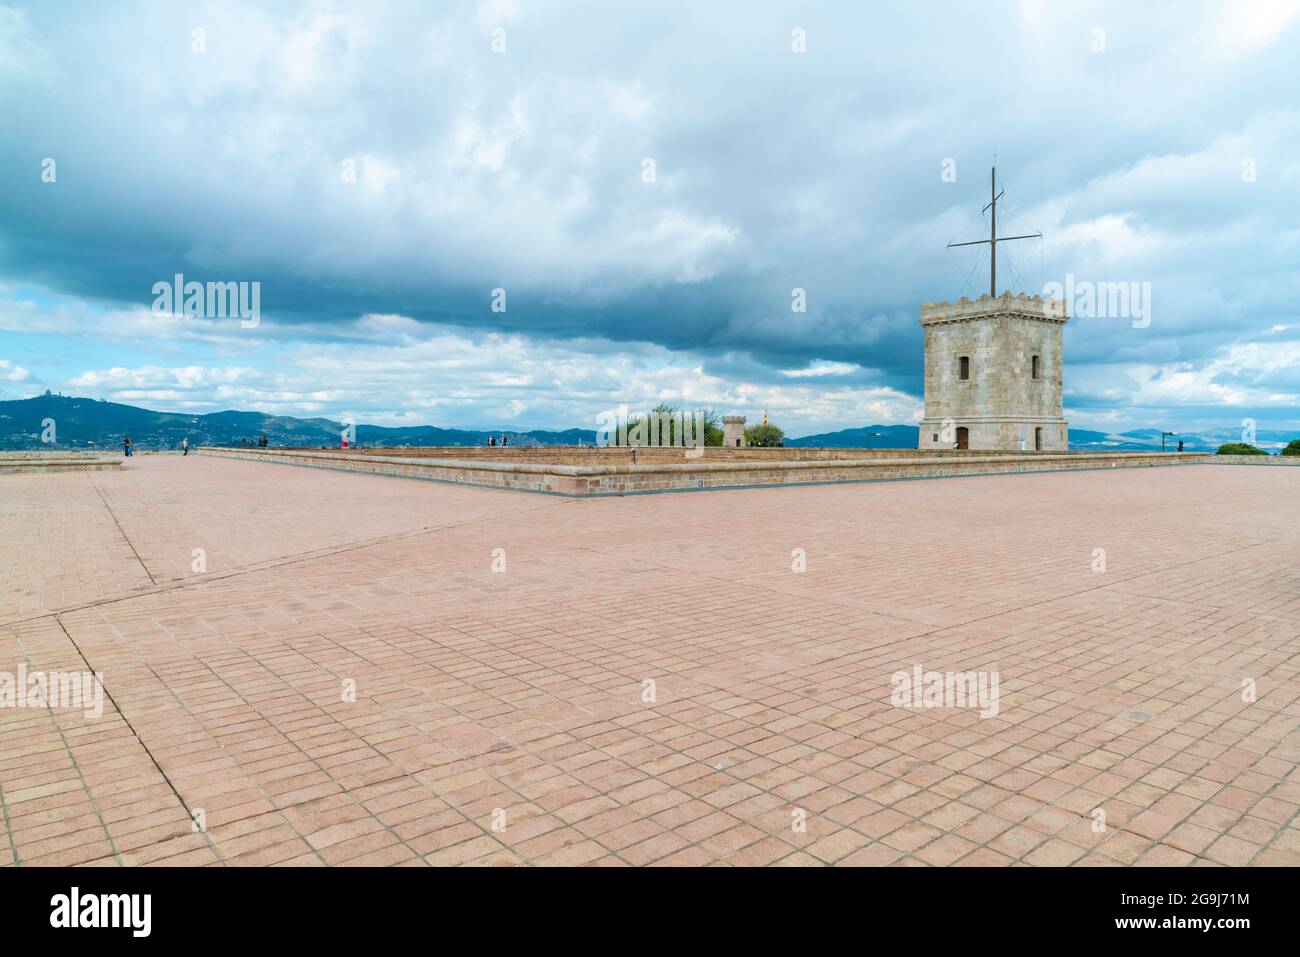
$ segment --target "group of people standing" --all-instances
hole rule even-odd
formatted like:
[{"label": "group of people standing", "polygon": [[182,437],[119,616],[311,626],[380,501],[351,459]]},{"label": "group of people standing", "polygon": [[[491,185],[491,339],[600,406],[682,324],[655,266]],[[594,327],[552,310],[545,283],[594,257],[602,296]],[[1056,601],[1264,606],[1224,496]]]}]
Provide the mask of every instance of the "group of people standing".
[{"label": "group of people standing", "polygon": [[[130,436],[123,436],[123,442],[124,456],[129,457],[133,456],[133,441]],[[189,444],[188,437],[183,437],[181,444],[181,448],[183,456],[188,455]]]},{"label": "group of people standing", "polygon": [[269,441],[267,436],[264,434],[252,439],[241,439],[241,447],[246,448],[259,448],[266,449],[269,445]]},{"label": "group of people standing", "polygon": [[489,435],[487,443],[488,447],[496,447],[498,444],[503,447],[508,445],[508,437],[506,433],[502,433],[500,439],[499,443],[494,435]]}]

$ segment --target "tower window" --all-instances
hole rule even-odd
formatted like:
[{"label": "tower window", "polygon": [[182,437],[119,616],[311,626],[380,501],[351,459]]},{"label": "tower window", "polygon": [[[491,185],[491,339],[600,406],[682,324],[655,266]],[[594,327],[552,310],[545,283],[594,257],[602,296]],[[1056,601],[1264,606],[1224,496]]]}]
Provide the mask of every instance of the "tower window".
[{"label": "tower window", "polygon": [[1031,362],[1031,375],[1034,380],[1038,380],[1040,377],[1040,357],[1037,355],[1033,355]]},{"label": "tower window", "polygon": [[969,380],[970,376],[970,361],[968,356],[963,356],[959,358],[959,380]]}]

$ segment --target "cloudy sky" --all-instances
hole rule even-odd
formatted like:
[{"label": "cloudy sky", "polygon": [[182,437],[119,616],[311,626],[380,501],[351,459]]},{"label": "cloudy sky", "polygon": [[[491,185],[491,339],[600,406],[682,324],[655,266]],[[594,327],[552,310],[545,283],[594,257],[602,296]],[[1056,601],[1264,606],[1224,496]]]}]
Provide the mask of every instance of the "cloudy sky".
[{"label": "cloudy sky", "polygon": [[[382,423],[511,428],[593,426],[600,411],[669,399],[773,418],[792,435],[920,418],[922,357],[919,304],[987,291],[987,260],[945,244],[980,237],[993,154],[1006,190],[1004,228],[1045,235],[999,249],[999,287],[1036,294],[1048,283],[1136,283],[1144,315],[1075,315],[1066,330],[1066,414],[1074,427],[1106,429],[1300,424],[1300,1],[1193,2],[677,2],[62,3],[0,5],[0,398],[21,398],[47,389],[169,410],[251,409]],[[260,322],[157,314],[153,286],[180,273],[189,281],[259,282]],[[794,289],[805,290],[806,312],[792,310]]]}]

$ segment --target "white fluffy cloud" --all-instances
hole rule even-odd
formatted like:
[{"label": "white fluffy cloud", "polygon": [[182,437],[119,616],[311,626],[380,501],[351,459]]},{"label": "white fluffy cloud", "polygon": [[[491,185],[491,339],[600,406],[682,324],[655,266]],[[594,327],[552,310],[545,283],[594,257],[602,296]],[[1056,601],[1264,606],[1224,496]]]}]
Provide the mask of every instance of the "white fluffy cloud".
[{"label": "white fluffy cloud", "polygon": [[9,360],[5,359],[0,359],[0,381],[15,382],[23,382],[30,378],[30,374],[27,369],[16,365]]},{"label": "white fluffy cloud", "polygon": [[[325,343],[290,341],[276,346],[275,361],[268,365],[146,365],[85,370],[70,379],[69,386],[80,395],[132,403],[166,402],[168,407],[194,412],[243,407],[291,415],[333,414],[384,425],[566,425],[593,428],[598,412],[627,404],[631,410],[646,409],[665,399],[755,416],[766,403],[773,417],[795,435],[827,425],[847,426],[867,417],[874,421],[913,421],[921,411],[915,400],[895,390],[838,385],[828,388],[727,379],[705,373],[699,357],[644,343],[632,348],[594,339],[567,343],[539,341],[517,334],[470,334],[452,327],[434,327],[392,315],[364,317],[355,324],[356,338]],[[250,358],[266,347],[251,340],[240,347]]]}]

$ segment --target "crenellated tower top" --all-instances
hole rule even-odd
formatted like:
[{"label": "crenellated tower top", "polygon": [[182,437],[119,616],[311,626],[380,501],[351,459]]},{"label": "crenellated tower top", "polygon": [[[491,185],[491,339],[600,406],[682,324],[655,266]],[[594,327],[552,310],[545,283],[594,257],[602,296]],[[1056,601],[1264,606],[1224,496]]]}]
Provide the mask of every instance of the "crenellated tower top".
[{"label": "crenellated tower top", "polygon": [[1013,296],[1009,290],[998,296],[982,295],[976,299],[962,297],[955,302],[925,302],[921,304],[920,321],[922,325],[988,318],[1000,315],[1008,315],[1063,324],[1068,321],[1065,299],[1045,299],[1038,295],[1030,296],[1024,293]]}]

